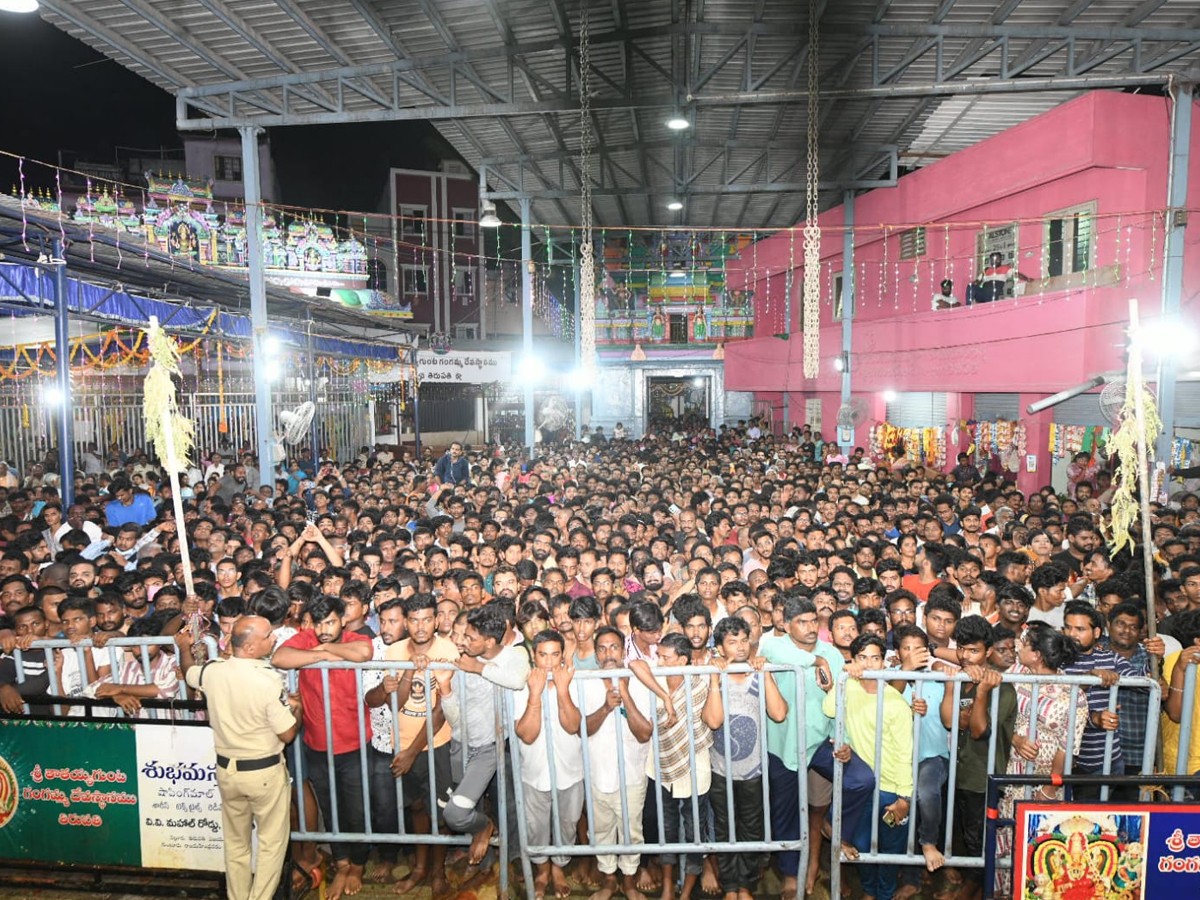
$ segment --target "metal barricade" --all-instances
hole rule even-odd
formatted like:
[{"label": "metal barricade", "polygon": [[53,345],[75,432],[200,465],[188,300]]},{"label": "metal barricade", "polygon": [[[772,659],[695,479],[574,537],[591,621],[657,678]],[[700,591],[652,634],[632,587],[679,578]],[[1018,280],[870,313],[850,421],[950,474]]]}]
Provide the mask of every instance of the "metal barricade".
[{"label": "metal barricade", "polygon": [[[344,827],[344,820],[349,817],[339,804],[333,742],[327,739],[325,751],[314,751],[324,756],[329,793],[328,802],[330,822],[309,822],[303,801],[298,804],[299,827],[290,835],[294,840],[343,844],[373,844],[469,846],[473,835],[450,832],[440,821],[437,809],[430,809],[431,833],[417,834],[406,827],[403,778],[395,777],[395,798],[398,820],[395,833],[376,828],[369,789],[371,772],[370,754],[376,752],[367,736],[368,710],[364,680],[369,674],[414,672],[414,678],[420,677],[426,697],[432,697],[433,673],[437,671],[461,672],[451,663],[431,662],[422,670],[412,662],[375,660],[360,663],[326,662],[305,666],[303,670],[318,670],[320,677],[320,688],[325,701],[322,711],[326,735],[333,735],[333,709],[330,703],[330,672],[349,671],[354,673],[356,699],[357,751],[360,785],[358,801],[363,805],[363,829],[359,831]],[[493,687],[494,730],[475,744],[464,716],[466,742],[459,741],[464,756],[469,748],[495,743],[498,763],[496,773],[496,835],[500,860],[499,873],[501,896],[507,891],[510,831],[507,826],[510,786],[505,775],[502,752],[505,735],[503,688]],[[426,755],[430,798],[437,797],[435,731],[431,709],[425,716]],[[304,758],[304,735],[303,730],[287,751],[296,783],[302,783],[310,769]],[[392,725],[392,756],[400,750],[399,727],[400,708],[397,695],[393,691],[388,702]],[[300,669],[286,672],[288,689],[294,691],[298,688]]]},{"label": "metal barricade", "polygon": [[[1195,715],[1197,680],[1197,664],[1192,664],[1187,667],[1185,674],[1176,762],[1174,774],[1178,776],[1193,775],[1188,770],[1193,730],[1196,726]],[[1172,799],[1176,802],[1182,802],[1185,798],[1186,788],[1182,785],[1176,785],[1172,791]]]},{"label": "metal barricade", "polygon": [[[109,673],[101,682],[144,685],[154,683],[151,648],[158,647],[164,652],[175,653],[176,643],[171,635],[131,638],[127,637],[111,638],[98,648],[91,639],[74,643],[66,639],[50,639],[34,641],[26,651],[17,646],[12,652],[17,684],[24,684],[28,676],[26,654],[42,653],[44,670],[49,686],[48,695],[53,698],[76,697],[80,704],[46,703],[57,717],[65,715],[64,708],[93,704],[96,700],[86,675],[88,671],[86,654],[93,653],[93,663],[98,670],[108,667]],[[151,702],[143,710],[147,717],[159,719],[196,719],[198,713],[189,707],[182,706],[165,708]],[[73,657],[72,684],[65,686],[60,683],[58,667],[55,663],[55,655],[58,650]],[[125,670],[123,663],[126,651],[133,652],[142,680],[123,681]],[[176,680],[174,695],[163,700],[186,701],[190,698],[183,677]],[[218,649],[215,638],[207,634],[203,639],[211,658],[218,658]],[[123,709],[104,705],[105,713],[125,718]],[[31,704],[24,703],[24,714],[31,714]]]},{"label": "metal barricade", "polygon": [[[957,748],[960,729],[966,725],[960,719],[960,701],[963,684],[971,682],[967,675],[889,670],[863,672],[861,678],[886,682],[911,682],[915,699],[927,699],[929,715],[938,714],[933,700],[921,696],[923,687],[931,683],[946,685],[953,691],[952,720],[948,736],[948,777],[945,792],[945,836],[942,849],[947,867],[978,869],[985,868],[985,856],[957,857],[951,853],[954,830],[954,798],[957,785]],[[910,807],[905,854],[879,853],[880,785],[876,778],[868,814],[872,815],[870,847],[857,856],[856,863],[908,866],[925,866],[924,856],[916,851],[917,803],[916,791],[921,749],[921,717],[913,715],[913,768],[914,795]],[[1048,685],[1069,686],[1067,734],[1074,734],[1079,696],[1083,688],[1102,686],[1100,679],[1092,676],[1003,674],[1002,684],[1030,686],[1031,719],[1027,738],[1037,740],[1039,690]],[[1153,776],[1162,693],[1157,679],[1123,677],[1109,689],[1107,712],[1117,712],[1119,688],[1145,688],[1149,693],[1145,740],[1141,755],[1141,775]],[[839,848],[843,835],[844,763],[836,763],[832,813],[832,845]],[[842,672],[836,683],[836,723],[834,741],[836,747],[846,743],[846,686],[851,677]],[[993,690],[990,696],[987,770],[995,774],[998,731],[995,725],[999,717],[1000,690]],[[875,693],[876,712],[874,757],[877,765],[882,756],[884,691]],[[842,853],[832,853],[830,896],[840,895]],[[1125,776],[1110,772],[1116,731],[1109,731],[1105,738],[1105,754],[1100,775]],[[1073,755],[1067,755],[1064,775],[1072,774]],[[1101,787],[1101,801],[1108,800],[1108,786]],[[1010,860],[996,860],[1000,868],[1012,865]],[[1025,772],[1033,773],[1033,762],[1026,762]]]},{"label": "metal barricade", "polygon": [[[773,836],[768,770],[766,692],[759,689],[756,743],[761,755],[761,793],[763,838],[755,841],[738,835],[733,777],[724,777],[725,797],[714,797],[699,790],[698,751],[695,730],[689,727],[687,737],[689,797],[681,801],[690,805],[690,833],[681,833],[678,841],[666,841],[668,815],[678,815],[676,809],[666,809],[663,799],[662,760],[657,698],[647,690],[650,725],[648,772],[630,772],[623,751],[623,731],[628,727],[621,716],[615,717],[614,737],[620,808],[620,831],[627,840],[604,844],[596,840],[596,800],[590,763],[595,753],[611,751],[610,747],[593,748],[597,737],[588,733],[587,716],[595,711],[585,701],[586,683],[636,678],[629,669],[575,670],[570,691],[580,714],[580,752],[582,757],[584,807],[589,824],[587,843],[576,844],[574,830],[567,836],[560,821],[560,782],[551,739],[545,741],[546,762],[550,778],[551,840],[549,844],[531,844],[526,816],[520,816],[517,822],[529,899],[535,896],[529,865],[530,857],[554,857],[798,852],[799,858],[798,884],[804,882],[808,857],[807,779],[803,767],[797,777],[798,839],[784,841]],[[756,672],[750,665],[706,666],[654,667],[656,677],[683,676],[685,707],[675,710],[680,721],[697,722],[702,712],[693,705],[692,680],[718,674],[723,710],[729,711],[730,676]],[[644,805],[654,802],[658,841],[630,842],[632,818],[643,816],[643,809],[630,808],[630,785],[651,777],[656,797],[645,796]],[[767,664],[762,671],[795,674],[795,690],[783,698],[795,715],[794,726],[801,736],[805,734],[805,668]],[[508,742],[513,764],[517,809],[528,810],[525,793],[530,789],[522,777],[522,755],[526,747],[515,733],[516,717],[510,705]],[[703,807],[722,802],[728,818],[729,840],[719,841],[704,828]],[[724,728],[721,740],[724,760],[733,760],[732,729]],[[542,729],[549,735],[557,724],[551,720],[549,706],[544,704]],[[510,693],[505,700],[511,704],[514,698]],[[806,744],[800,739],[801,753]]]}]

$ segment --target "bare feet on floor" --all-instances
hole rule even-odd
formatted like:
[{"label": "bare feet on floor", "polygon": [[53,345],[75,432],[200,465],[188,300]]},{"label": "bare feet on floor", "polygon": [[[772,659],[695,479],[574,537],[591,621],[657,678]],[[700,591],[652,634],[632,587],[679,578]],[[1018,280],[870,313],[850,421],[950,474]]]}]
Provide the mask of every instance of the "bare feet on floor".
[{"label": "bare feet on floor", "polygon": [[924,855],[927,871],[932,872],[937,871],[943,867],[945,863],[945,858],[941,851],[934,844],[922,844],[921,846],[923,857]]},{"label": "bare feet on floor", "polygon": [[490,842],[495,832],[496,825],[489,818],[487,824],[479,832],[475,834],[470,845],[468,857],[468,864],[472,866],[480,866],[490,847]]}]

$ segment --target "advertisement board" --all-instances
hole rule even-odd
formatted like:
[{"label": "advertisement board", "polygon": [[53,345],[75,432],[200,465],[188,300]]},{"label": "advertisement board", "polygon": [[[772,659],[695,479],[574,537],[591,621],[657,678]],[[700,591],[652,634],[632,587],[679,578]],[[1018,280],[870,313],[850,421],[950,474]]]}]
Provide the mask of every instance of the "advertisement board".
[{"label": "advertisement board", "polygon": [[1064,900],[1133,900],[1200,896],[1200,805],[1118,803],[1090,804],[1017,802],[1015,809],[1014,898],[1029,900],[1052,897]]},{"label": "advertisement board", "polygon": [[418,379],[423,383],[490,384],[499,381],[508,381],[512,376],[511,353],[507,351],[452,351],[445,352],[421,351],[417,353]]},{"label": "advertisement board", "polygon": [[105,723],[0,719],[0,859],[53,863],[219,871],[223,868],[220,797],[217,790],[212,732],[208,727],[118,722]]}]

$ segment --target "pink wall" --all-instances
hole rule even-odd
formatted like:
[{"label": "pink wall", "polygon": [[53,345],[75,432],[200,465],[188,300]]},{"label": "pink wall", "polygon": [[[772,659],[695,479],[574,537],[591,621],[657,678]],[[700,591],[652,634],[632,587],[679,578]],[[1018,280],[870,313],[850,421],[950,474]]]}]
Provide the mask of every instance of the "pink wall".
[{"label": "pink wall", "polygon": [[[1160,305],[1170,110],[1167,99],[1096,91],[900,179],[897,187],[870,192],[856,198],[855,257],[856,302],[852,359],[853,391],[872,397],[883,391],[954,391],[962,398],[958,417],[969,417],[973,392],[1017,392],[1041,397],[1120,365],[1129,297],[1139,297],[1143,318],[1154,318]],[[804,397],[822,397],[824,433],[833,435],[841,375],[831,365],[841,348],[841,322],[833,317],[833,275],[842,270],[843,209],[839,206],[821,216],[821,370],[816,379],[803,378],[799,267],[790,323],[784,321],[784,285],[789,265],[804,261],[800,229],[763,239],[730,275],[730,288],[751,286],[755,291],[757,333],[791,332],[791,339],[761,338],[726,347],[726,384],[730,390],[790,391],[793,422],[802,421]],[[1037,280],[1047,275],[1043,218],[1049,212],[1095,203],[1092,269],[1068,289],[1033,288],[1028,294],[988,305],[934,312],[930,301],[943,277],[951,278],[960,302],[976,273],[977,237],[984,225],[1018,222],[1018,270]],[[1183,301],[1195,317],[1194,296],[1200,286],[1200,253],[1190,252],[1200,233],[1194,226],[1189,232]],[[926,255],[900,261],[900,231],[926,222]],[[1200,128],[1193,128],[1189,207],[1200,206]],[[1048,478],[1048,457],[1032,477],[1039,485]],[[859,444],[867,438],[865,426],[855,436]]]}]

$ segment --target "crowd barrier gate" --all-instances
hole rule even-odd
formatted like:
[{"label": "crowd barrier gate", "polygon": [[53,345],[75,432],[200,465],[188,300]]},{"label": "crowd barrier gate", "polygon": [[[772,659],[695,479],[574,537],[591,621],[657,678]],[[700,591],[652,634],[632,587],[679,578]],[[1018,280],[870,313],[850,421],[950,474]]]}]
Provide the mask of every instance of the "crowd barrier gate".
[{"label": "crowd barrier gate", "polygon": [[[953,715],[949,738],[948,778],[944,795],[947,799],[943,850],[946,866],[958,868],[984,868],[985,857],[956,857],[951,854],[954,826],[954,797],[956,785],[958,737],[961,725],[959,701],[963,684],[971,680],[964,674],[948,675],[940,673],[879,670],[863,673],[862,678],[890,682],[901,681],[912,682],[914,699],[921,698],[921,686],[932,682],[953,685],[954,696]],[[911,804],[905,854],[879,853],[880,787],[876,778],[870,808],[872,826],[869,850],[860,852],[856,863],[925,866],[924,856],[915,849],[917,818],[915,789],[920,759],[920,718],[913,716],[913,772],[914,796]],[[1161,687],[1155,678],[1122,678],[1109,689],[1107,712],[1117,712],[1119,688],[1146,688],[1149,692],[1145,743],[1142,755],[1142,775],[1153,775],[1161,704]],[[1003,674],[1002,683],[1031,685],[1031,704],[1036,711],[1041,685],[1070,685],[1067,734],[1075,730],[1077,702],[1081,688],[1101,685],[1100,678],[1091,676]],[[831,845],[839,848],[842,835],[843,763],[835,764]],[[845,743],[845,687],[849,677],[843,672],[836,682],[837,708],[834,741],[836,746]],[[877,692],[875,760],[879,760],[882,754],[884,693]],[[833,853],[831,859],[831,896],[839,896],[843,861],[841,853]],[[1108,732],[1105,739],[1105,756],[1100,775],[1110,775],[1111,758],[1116,732]],[[988,748],[988,771],[995,770],[997,728],[990,728]],[[994,689],[990,696],[989,722],[995,723],[999,716],[1000,691]],[[1026,737],[1037,740],[1037,718],[1034,714]],[[1064,774],[1071,774],[1073,759],[1068,754]],[[1108,787],[1101,787],[1101,802],[1108,799]],[[927,699],[930,715],[935,714],[934,699]],[[1026,771],[1032,772],[1032,763],[1026,763]]]},{"label": "crowd barrier gate", "polygon": [[[493,693],[494,728],[482,740],[497,746],[496,821],[501,891],[507,891],[509,850],[515,836],[529,897],[533,898],[532,856],[572,856],[752,852],[799,852],[799,882],[805,878],[808,859],[807,779],[798,777],[799,839],[787,841],[772,836],[771,795],[767,773],[765,691],[759,691],[757,742],[763,757],[762,789],[764,840],[738,840],[732,779],[726,779],[725,803],[730,825],[730,840],[718,843],[704,828],[697,788],[695,735],[689,728],[688,754],[691,783],[692,830],[679,841],[666,843],[665,811],[658,791],[654,811],[659,837],[657,842],[600,844],[592,833],[582,845],[564,835],[559,824],[553,742],[546,742],[553,809],[550,844],[531,846],[524,814],[521,745],[515,733],[512,692],[495,686]],[[301,803],[299,825],[291,838],[304,841],[384,844],[468,846],[472,835],[449,833],[431,810],[431,834],[415,834],[405,828],[403,781],[396,778],[396,802],[400,813],[398,833],[383,833],[372,828],[364,674],[416,670],[429,697],[434,671],[459,671],[452,663],[433,663],[418,672],[413,662],[371,661],[363,663],[321,663],[307,668],[320,670],[323,695],[329,696],[329,670],[348,669],[354,671],[365,827],[361,833],[341,829],[335,789],[331,798],[332,823],[308,822]],[[964,868],[984,868],[985,858],[951,856],[957,737],[960,726],[958,699],[967,676],[885,670],[863,674],[864,679],[912,682],[916,698],[931,684],[950,684],[956,695],[949,747],[945,852],[947,865]],[[575,670],[571,691],[581,714],[580,742],[583,759],[584,808],[589,822],[594,820],[594,800],[590,767],[593,736],[587,733],[583,685],[590,681],[634,677],[629,669]],[[1115,712],[1119,688],[1145,688],[1149,694],[1146,741],[1142,757],[1141,774],[1152,777],[1161,698],[1159,682],[1149,678],[1123,678],[1109,689],[1108,709]],[[920,866],[925,859],[915,851],[916,807],[912,804],[905,854],[878,853],[879,786],[876,780],[870,809],[873,821],[871,846],[856,862]],[[1003,675],[1004,683],[1029,685],[1035,708],[1040,684],[1071,685],[1071,715],[1067,732],[1074,730],[1075,699],[1082,688],[1100,685],[1099,679],[1087,676]],[[74,644],[62,639],[35,642],[30,651],[13,650],[18,683],[24,681],[23,653],[42,651],[55,695],[61,690],[52,660],[55,649],[81,654],[90,650],[90,640]],[[753,672],[748,665],[731,665],[720,669],[710,666],[656,667],[656,676],[680,675],[686,682],[718,673],[724,706],[728,709],[729,675]],[[799,747],[805,747],[805,667],[766,665],[762,671],[794,674],[795,688],[786,699],[797,730]],[[149,673],[149,646],[174,644],[170,637],[110,639],[105,648],[114,673],[119,672],[121,653],[136,647],[145,673]],[[1196,665],[1186,672],[1177,774],[1185,774],[1195,698]],[[842,832],[843,764],[834,764],[831,847],[839,846]],[[628,786],[637,773],[627,772],[623,753],[617,753],[623,835],[631,833]],[[657,700],[650,694],[650,767],[657,785],[661,768]],[[835,682],[837,713],[833,739],[836,746],[845,743],[844,720],[846,674]],[[436,794],[432,717],[425,717],[430,795]],[[303,779],[304,765],[300,736],[288,750],[298,782]],[[831,893],[838,897],[841,881],[841,853],[831,853]],[[920,720],[914,716],[914,785],[920,758]],[[182,707],[158,710],[160,717],[196,718],[196,713]],[[700,715],[687,689],[685,707],[676,712],[690,721]],[[997,732],[993,729],[989,738],[988,769],[994,768]],[[617,747],[621,747],[625,724],[620,716],[614,718]],[[1113,735],[1109,733],[1102,775],[1108,775]],[[333,711],[327,702],[323,710],[327,734],[331,732]],[[731,730],[724,729],[724,758],[731,758]],[[999,691],[991,693],[992,722],[998,717]],[[393,726],[399,720],[397,697],[389,697]],[[61,716],[67,698],[53,697],[56,714]],[[882,729],[876,728],[876,760],[882,752]],[[882,693],[877,695],[877,722],[882,719]],[[326,764],[333,775],[332,747],[326,751]],[[298,673],[289,672],[288,683],[294,691]],[[208,636],[209,652],[216,657],[216,642]],[[1036,715],[1027,736],[1036,740]],[[180,681],[178,699],[187,699],[186,689]],[[937,700],[924,697],[935,715]],[[508,824],[515,811],[516,836]],[[1175,788],[1176,799],[1182,799],[1183,786]],[[723,799],[708,797],[709,804]]]}]

